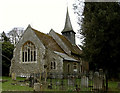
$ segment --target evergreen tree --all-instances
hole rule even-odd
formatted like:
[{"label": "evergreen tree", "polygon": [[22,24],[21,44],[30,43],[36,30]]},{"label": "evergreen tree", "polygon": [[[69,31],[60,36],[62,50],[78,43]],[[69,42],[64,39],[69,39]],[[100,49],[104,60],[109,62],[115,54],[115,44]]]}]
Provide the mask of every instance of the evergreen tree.
[{"label": "evergreen tree", "polygon": [[9,75],[9,71],[11,63],[11,60],[13,56],[14,45],[10,43],[9,39],[6,35],[4,31],[2,34],[3,41],[2,46],[2,75],[7,76]]},{"label": "evergreen tree", "polygon": [[103,70],[108,70],[108,73],[114,76],[118,76],[120,71],[119,64],[120,58],[119,60],[120,54],[120,47],[119,49],[120,43],[120,7],[118,3],[109,3],[111,2],[103,3],[90,3],[86,2],[85,4],[84,13],[83,12],[84,17],[82,25],[82,33],[80,33],[84,36],[83,47],[82,45],[83,54],[82,56],[84,60],[88,61],[90,64],[90,69],[95,70],[101,68],[105,69]]},{"label": "evergreen tree", "polygon": [[3,31],[1,35],[2,41],[10,42],[8,41],[10,41],[8,37],[6,35],[4,31]]}]

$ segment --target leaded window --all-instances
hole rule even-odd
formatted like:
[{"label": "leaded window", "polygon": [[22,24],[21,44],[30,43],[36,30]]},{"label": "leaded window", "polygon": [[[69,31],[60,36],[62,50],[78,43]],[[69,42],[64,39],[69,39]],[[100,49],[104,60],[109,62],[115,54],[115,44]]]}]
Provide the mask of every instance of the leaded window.
[{"label": "leaded window", "polygon": [[36,48],[34,44],[32,42],[28,41],[22,46],[22,62],[35,62],[36,60]]},{"label": "leaded window", "polygon": [[77,63],[74,63],[73,66],[73,71],[76,72],[77,72]]},{"label": "leaded window", "polygon": [[73,66],[74,66],[74,69],[77,69],[77,64],[75,62]]},{"label": "leaded window", "polygon": [[51,69],[56,69],[56,62],[53,62],[52,60],[51,65]]}]

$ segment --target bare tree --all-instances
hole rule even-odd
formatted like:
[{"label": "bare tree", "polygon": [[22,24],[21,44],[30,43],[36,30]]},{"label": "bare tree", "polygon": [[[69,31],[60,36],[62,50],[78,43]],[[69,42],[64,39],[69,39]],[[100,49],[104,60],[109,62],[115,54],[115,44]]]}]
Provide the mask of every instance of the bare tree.
[{"label": "bare tree", "polygon": [[74,4],[73,5],[73,9],[75,14],[77,18],[78,29],[77,36],[76,34],[77,38],[79,38],[82,43],[83,36],[81,34],[81,29],[82,21],[84,17],[83,15],[84,7],[84,0],[76,0]]},{"label": "bare tree", "polygon": [[15,46],[20,39],[24,31],[24,29],[20,27],[17,27],[13,28],[8,34],[9,39],[10,37],[11,44],[12,42]]}]

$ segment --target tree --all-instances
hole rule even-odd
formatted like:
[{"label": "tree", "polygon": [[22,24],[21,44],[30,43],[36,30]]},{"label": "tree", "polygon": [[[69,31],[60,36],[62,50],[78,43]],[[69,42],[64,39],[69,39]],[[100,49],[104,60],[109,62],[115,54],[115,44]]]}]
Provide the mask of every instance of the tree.
[{"label": "tree", "polygon": [[86,2],[85,4],[84,13],[83,11],[84,18],[82,24],[82,31],[81,33],[84,37],[83,44],[82,48],[83,52],[82,56],[84,60],[88,61],[90,64],[90,69],[94,70],[96,69],[103,68],[104,70],[108,70],[110,76],[111,75],[114,77],[118,76],[120,71],[119,64],[120,58],[119,60],[120,54],[120,50],[119,45],[120,47],[120,7],[118,3],[109,3],[111,2],[103,3],[90,3]]},{"label": "tree", "polygon": [[80,40],[79,44],[80,42],[80,46],[82,41],[83,41],[83,36],[79,33],[81,33],[81,27],[82,21],[84,16],[82,14],[84,10],[84,4],[83,0],[76,0],[74,4],[73,5],[73,9],[77,19],[78,29],[77,28],[78,31],[76,35],[76,37]]},{"label": "tree", "polygon": [[6,35],[4,31],[3,31],[0,37],[1,37],[1,40],[0,41],[5,42],[3,41],[9,42],[9,39]]},{"label": "tree", "polygon": [[5,31],[3,35],[2,35],[4,43],[3,41],[2,46],[2,75],[9,75],[9,69],[11,64],[11,60],[13,56],[13,53],[14,45],[10,43],[9,38],[6,36]]},{"label": "tree", "polygon": [[9,37],[12,44],[16,45],[22,36],[23,32],[24,32],[23,28],[19,27],[16,27],[12,29],[8,34]]}]

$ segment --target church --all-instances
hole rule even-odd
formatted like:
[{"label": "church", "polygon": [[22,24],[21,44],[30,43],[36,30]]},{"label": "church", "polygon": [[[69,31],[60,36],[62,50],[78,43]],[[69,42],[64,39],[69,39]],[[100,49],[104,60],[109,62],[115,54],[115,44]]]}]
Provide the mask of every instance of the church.
[{"label": "church", "polygon": [[24,32],[20,40],[17,44],[15,49],[14,50],[13,57],[11,61],[10,72],[10,74],[14,73],[17,76],[22,76],[20,75],[28,76],[32,73],[43,73],[47,71],[47,72],[54,73],[63,73],[68,74],[68,73],[72,74],[74,73],[78,73],[78,74],[88,70],[88,63],[81,60],[81,56],[80,56],[82,52],[79,48],[75,43],[75,34],[76,34],[73,30],[72,24],[71,23],[69,13],[67,9],[65,25],[64,28],[61,33],[63,34],[56,33],[52,28],[48,34],[45,34],[33,28],[29,25],[25,31]]}]

